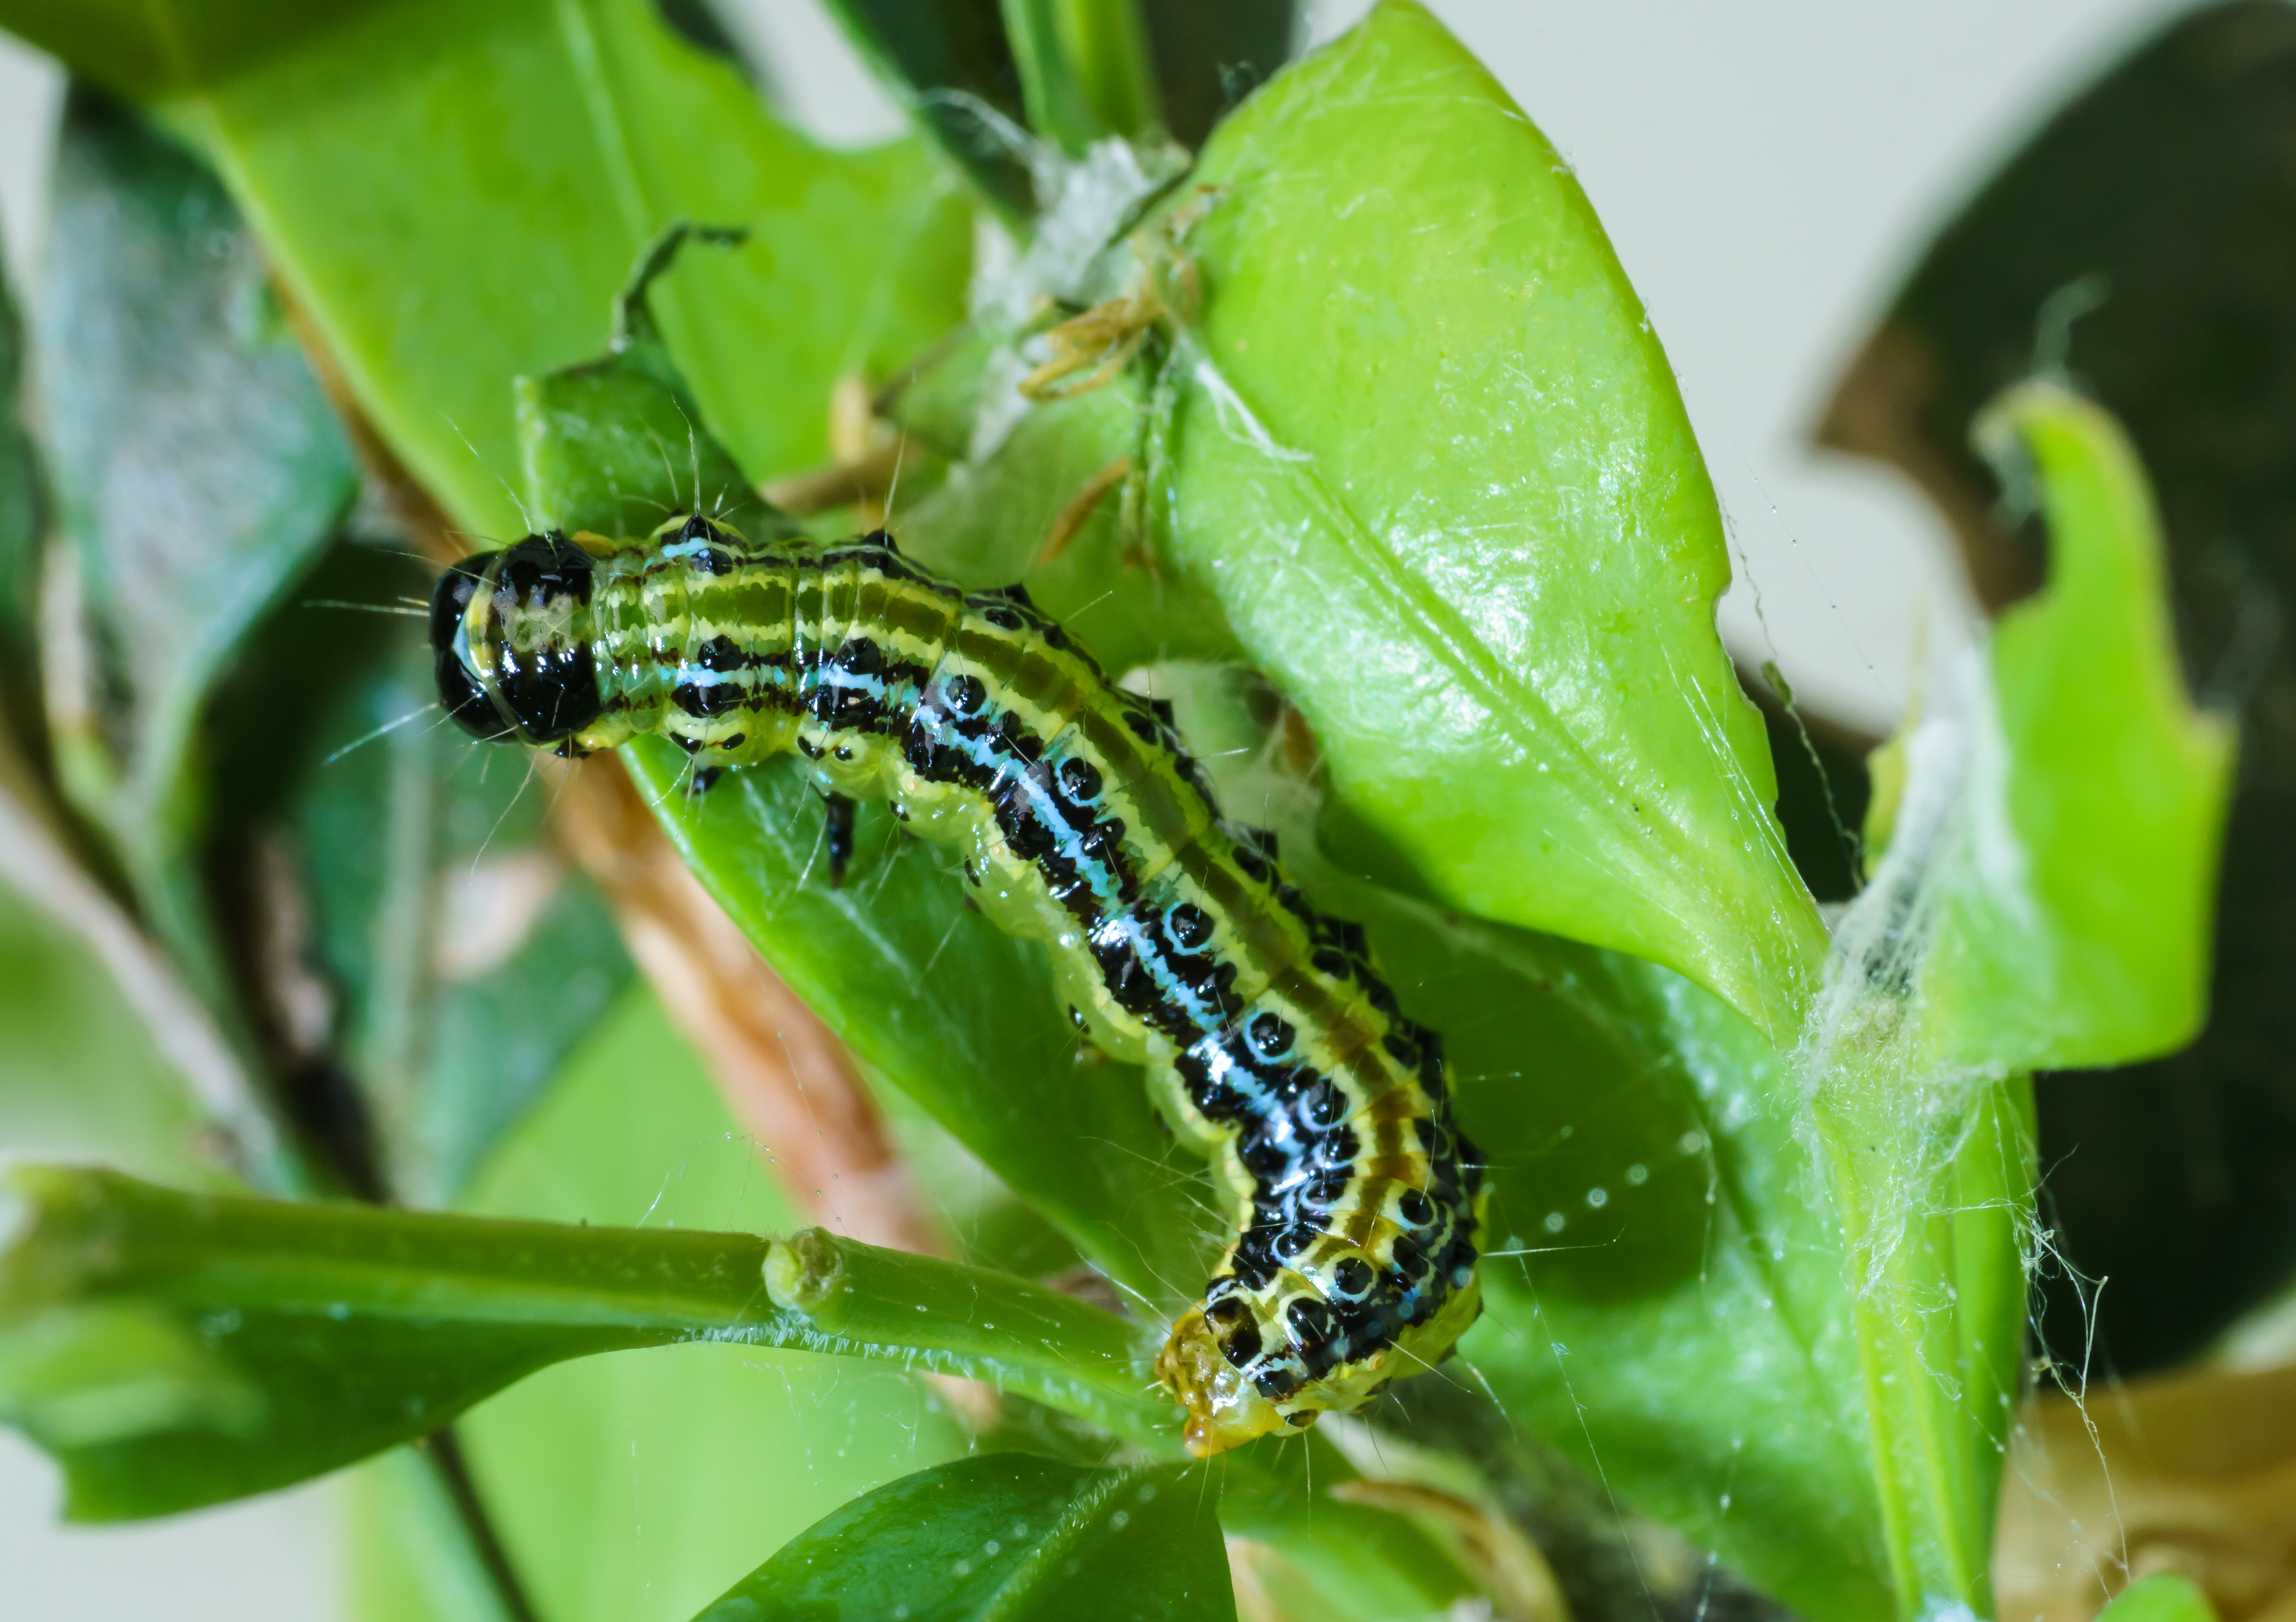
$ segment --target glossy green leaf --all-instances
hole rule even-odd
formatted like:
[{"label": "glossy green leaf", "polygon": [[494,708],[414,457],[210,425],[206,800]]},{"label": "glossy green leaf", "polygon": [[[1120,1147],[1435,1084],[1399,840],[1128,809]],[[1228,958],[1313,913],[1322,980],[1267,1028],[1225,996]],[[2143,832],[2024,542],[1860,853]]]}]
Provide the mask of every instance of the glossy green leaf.
[{"label": "glossy green leaf", "polygon": [[615,303],[608,353],[599,358],[514,382],[522,482],[527,494],[526,515],[536,527],[627,539],[648,533],[668,510],[707,510],[746,533],[767,538],[794,528],[763,502],[715,434],[701,427],[702,416],[668,352],[652,304],[656,284],[690,243],[701,253],[739,246],[738,234],[705,227],[696,232],[682,222],[669,228],[642,257]]},{"label": "glossy green leaf", "polygon": [[2218,858],[2230,785],[2234,736],[2223,718],[2196,713],[2185,694],[2168,609],[2160,537],[2151,496],[2125,436],[2108,415],[2060,389],[2036,383],[2009,393],[1980,424],[1980,432],[2003,457],[2030,458],[2053,544],[2047,587],[2001,617],[1991,646],[1993,715],[1984,720],[1972,770],[1980,803],[1964,828],[1923,989],[1940,1051],[1959,1063],[2019,1068],[2101,1065],[2151,1057],[2188,1042],[2205,1018]]},{"label": "glossy green leaf", "polygon": [[29,1215],[0,1264],[0,1372],[7,1378],[5,1414],[65,1465],[70,1516],[100,1520],[164,1513],[303,1480],[438,1428],[470,1404],[548,1363],[599,1352],[706,1338],[877,1359],[980,1378],[1125,1432],[1152,1438],[1177,1413],[1145,1396],[1122,1320],[1037,1285],[962,1265],[816,1238],[796,1262],[775,1242],[742,1235],[594,1228],[179,1193],[106,1172],[23,1167],[12,1178]]},{"label": "glossy green leaf", "polygon": [[[961,198],[931,159],[914,143],[856,154],[820,150],[770,119],[736,70],[676,38],[643,0],[398,0],[357,8],[322,31],[283,30],[276,49],[208,66],[158,97],[164,112],[213,160],[367,414],[422,484],[476,533],[508,536],[521,522],[503,484],[516,469],[510,380],[578,360],[599,348],[610,300],[636,259],[674,218],[746,228],[747,245],[716,262],[690,264],[663,300],[662,322],[709,419],[754,478],[801,469],[824,460],[828,389],[846,373],[883,374],[921,350],[960,316],[970,244]],[[75,62],[93,42],[27,4],[0,4],[0,21]],[[176,19],[165,5],[143,12],[154,54]]]},{"label": "glossy green leaf", "polygon": [[1401,1437],[1508,1468],[1492,1435],[1519,1433],[1562,1455],[1605,1501],[1664,1522],[1804,1615],[1823,1622],[1885,1614],[1890,1603],[1888,1559],[1849,1323],[1853,1294],[1839,1236],[1811,1197],[1824,1175],[1805,1140],[1801,1078],[1751,1025],[1713,995],[1646,960],[1452,914],[1342,874],[1314,850],[1315,794],[1272,766],[1247,686],[1232,674],[1160,670],[1158,681],[1228,804],[1247,804],[1281,834],[1289,869],[1320,910],[1360,921],[1407,1015],[1441,1032],[1464,1129],[1488,1167],[1493,1193],[1482,1277],[1486,1316],[1462,1343],[1460,1384],[1488,1402],[1423,1415],[1408,1381],[1397,1388],[1420,1423]]},{"label": "glossy green leaf", "polygon": [[349,506],[357,478],[349,447],[274,301],[256,241],[213,177],[118,105],[81,91],[68,108],[55,180],[55,219],[33,333],[61,530],[78,565],[83,689],[48,694],[65,786],[111,836],[153,930],[175,950],[186,979],[230,1021],[231,997],[189,855],[207,829],[208,795],[195,750],[212,685],[248,630],[305,570]]},{"label": "glossy green leaf", "polygon": [[1095,1469],[1017,1453],[992,1453],[936,1467],[882,1487],[820,1521],[701,1613],[695,1622],[819,1622],[898,1618],[914,1622],[980,1622],[1090,1616],[1124,1622],[1226,1622],[1236,1614],[1217,1516],[1193,1470]]},{"label": "glossy green leaf", "polygon": [[1775,787],[1758,716],[1739,693],[1711,617],[1728,569],[1718,509],[1666,360],[1583,194],[1554,150],[1472,57],[1420,6],[1386,0],[1363,26],[1279,77],[1215,134],[1193,177],[1216,201],[1186,243],[1205,279],[1203,317],[1181,349],[1168,473],[1168,561],[1217,594],[1246,654],[1306,714],[1323,749],[1350,861],[1480,915],[1637,952],[1706,984],[1780,1040],[1796,1032],[1826,940],[1768,809]]}]

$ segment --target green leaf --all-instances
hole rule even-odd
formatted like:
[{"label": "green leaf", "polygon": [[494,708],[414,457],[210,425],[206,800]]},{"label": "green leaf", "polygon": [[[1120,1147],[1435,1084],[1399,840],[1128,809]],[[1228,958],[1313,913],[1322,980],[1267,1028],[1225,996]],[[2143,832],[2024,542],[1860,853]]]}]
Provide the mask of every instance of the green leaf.
[{"label": "green leaf", "polygon": [[1319,910],[1359,922],[1408,1016],[1441,1032],[1463,1127],[1488,1165],[1492,1194],[1481,1278],[1487,1313],[1461,1345],[1465,1389],[1492,1401],[1428,1414],[1408,1382],[1397,1388],[1419,1424],[1400,1437],[1507,1468],[1496,1440],[1517,1430],[1557,1451],[1588,1478],[1596,1497],[1663,1521],[1806,1616],[1823,1621],[1886,1614],[1891,1602],[1885,1533],[1868,1449],[1845,1254],[1821,1204],[1824,1171],[1806,1143],[1802,1078],[1742,1016],[1671,971],[1624,954],[1464,918],[1344,875],[1314,849],[1315,794],[1274,768],[1249,687],[1234,673],[1158,671],[1185,736],[1215,773],[1223,803],[1249,804],[1280,834],[1289,869]]},{"label": "green leaf", "polygon": [[[12,1175],[29,1217],[0,1263],[0,1372],[8,1375],[5,1416],[57,1456],[68,1477],[67,1514],[80,1519],[134,1519],[222,1501],[302,1480],[435,1429],[484,1396],[549,1363],[598,1352],[708,1338],[873,1358],[980,1378],[1144,1438],[1173,1423],[1177,1412],[1147,1397],[1121,1321],[1054,1291],[981,1270],[818,1238],[806,1243],[834,1265],[776,1264],[793,1285],[784,1305],[767,1291],[775,1243],[741,1235],[579,1227],[180,1193],[103,1172],[24,1167]],[[858,1279],[869,1297],[849,1307],[838,1285]]]},{"label": "green leaf", "polygon": [[1901,1616],[1956,1602],[1985,1610],[1999,1472],[2023,1371],[2025,1278],[2036,1173],[2031,1093],[2021,1066],[2133,1058],[2189,1039],[2204,1009],[2217,851],[2232,752],[2228,730],[2190,709],[2177,670],[2149,492],[2116,424],[2058,385],[2033,383],[2010,391],[1980,424],[1988,448],[2037,478],[2053,541],[2049,587],[2002,619],[1987,657],[1966,661],[1958,687],[1911,731],[1870,825],[1890,830],[1870,886],[1841,922],[1836,963],[1805,1056],[1814,1113],[1846,1249],[1873,1455]]},{"label": "green leaf", "polygon": [[1669,965],[1715,991],[1779,1041],[1797,1032],[1827,940],[1768,809],[1775,787],[1759,717],[1740,694],[1712,622],[1728,568],[1718,508],[1666,359],[1585,197],[1552,147],[1467,52],[1419,5],[1386,0],[1361,27],[1276,78],[1214,135],[1195,173],[1213,205],[1185,243],[1205,281],[1203,316],[1177,352],[1179,399],[1169,445],[1168,561],[1217,594],[1246,654],[1305,713],[1324,753],[1347,860],[1481,916],[1615,947]]},{"label": "green leaf", "polygon": [[2099,1622],[2216,1622],[2216,1613],[2202,1588],[2191,1578],[2176,1571],[2159,1571],[2133,1582],[2100,1613]]},{"label": "green leaf", "polygon": [[100,961],[79,942],[0,886],[0,1158],[99,1158],[144,1175],[196,1182],[207,1169],[194,1100]]},{"label": "green leaf", "polygon": [[1218,1519],[1193,1470],[1099,1470],[1018,1453],[990,1453],[921,1471],[879,1489],[819,1522],[699,1615],[695,1622],[824,1622],[896,1618],[925,1622],[1093,1617],[1136,1622],[1225,1622],[1235,1614]]},{"label": "green leaf", "polygon": [[739,232],[675,224],[644,254],[616,302],[608,353],[595,360],[514,381],[521,469],[529,516],[536,527],[624,538],[650,532],[666,510],[706,510],[748,533],[768,537],[795,529],[759,498],[715,435],[701,428],[701,414],[668,354],[652,307],[652,291],[689,241],[725,250],[740,244]]},{"label": "green leaf", "polygon": [[261,254],[231,201],[201,166],[115,104],[84,90],[71,97],[59,152],[53,230],[34,330],[61,532],[72,549],[84,611],[75,663],[88,673],[79,691],[48,693],[66,788],[111,836],[153,930],[171,947],[192,986],[230,1022],[234,1003],[191,854],[208,829],[208,791],[197,745],[212,686],[245,633],[308,565],[350,505],[357,479],[349,447],[272,298]]},{"label": "green leaf", "polygon": [[608,907],[548,836],[546,794],[522,760],[488,759],[437,716],[431,661],[406,614],[430,591],[430,572],[391,550],[346,544],[328,554],[298,595],[250,637],[217,697],[210,773],[218,832],[204,860],[216,891],[240,910],[240,930],[262,947],[258,984],[279,1084],[357,1192],[422,1206],[448,1204],[497,1137],[536,1097],[634,972]]},{"label": "green leaf", "polygon": [[[195,58],[182,75],[144,88],[216,164],[364,409],[417,480],[476,534],[511,535],[521,522],[501,483],[516,469],[510,379],[547,371],[597,350],[609,302],[632,262],[676,218],[748,229],[740,251],[687,268],[664,301],[663,325],[709,421],[754,478],[825,461],[827,393],[840,375],[890,372],[960,317],[970,245],[962,199],[915,143],[852,154],[820,150],[770,119],[736,70],[676,38],[643,0],[398,0],[345,8],[325,29],[283,29],[266,52]],[[0,21],[80,66],[106,43],[24,0],[11,0]],[[141,8],[144,54],[163,61],[181,7]]]},{"label": "green leaf", "polygon": [[277,0],[168,0],[156,5],[138,0],[10,0],[0,18],[9,30],[72,65],[76,71],[120,95],[139,99],[167,91],[219,81],[389,0],[316,0],[315,4],[283,4]]},{"label": "green leaf", "polygon": [[2123,432],[2106,413],[2059,388],[2038,383],[2011,391],[1979,422],[1978,434],[1999,457],[2030,460],[2053,541],[2047,587],[2000,618],[1991,646],[1993,714],[1983,718],[1972,770],[1980,802],[1960,832],[1922,986],[1938,1049],[1948,1062],[2010,1069],[2094,1066],[2152,1057],[2189,1042],[2205,1019],[2218,859],[2231,780],[2234,736],[2223,717],[2196,713],[2185,695],[2169,613],[2160,535],[2150,492]]},{"label": "green leaf", "polygon": [[1515,1424],[1555,1448],[1625,1504],[1669,1524],[1806,1616],[1826,1619],[1875,1615],[1888,1609],[1888,1569],[1852,1347],[1841,1334],[1853,1299],[1838,1238],[1808,1198],[1816,1171],[1798,1135],[1798,1075],[1738,1014],[1670,972],[1622,954],[1446,916],[1424,906],[1335,878],[1310,889],[1318,904],[1361,920],[1407,1012],[1443,1033],[1464,1126],[1488,1163],[1494,1197],[1482,1277],[1487,1312],[1461,1353],[1504,1414],[1480,1413],[1472,1425]]},{"label": "green leaf", "polygon": [[701,795],[687,793],[688,760],[661,740],[643,740],[622,752],[637,784],[657,804],[680,852],[781,975],[876,1076],[906,1092],[1129,1291],[1162,1309],[1187,1297],[1207,1274],[1210,1259],[1191,1166],[1176,1153],[1152,1107],[1138,1067],[1112,1063],[1077,1042],[1041,947],[1012,939],[967,906],[954,858],[907,838],[879,804],[862,807],[845,885],[832,890],[823,877],[819,803],[794,760],[738,773]]}]

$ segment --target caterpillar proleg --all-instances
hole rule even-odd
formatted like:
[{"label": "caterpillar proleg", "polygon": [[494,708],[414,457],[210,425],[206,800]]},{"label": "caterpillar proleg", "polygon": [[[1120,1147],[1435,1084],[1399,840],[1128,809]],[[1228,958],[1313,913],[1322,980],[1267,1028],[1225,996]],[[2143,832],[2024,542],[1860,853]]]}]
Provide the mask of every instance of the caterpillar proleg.
[{"label": "caterpillar proleg", "polygon": [[1236,1199],[1238,1233],[1200,1301],[1174,1324],[1156,1371],[1187,1412],[1186,1443],[1200,1456],[1362,1404],[1390,1379],[1443,1356],[1480,1311],[1476,1264],[1483,1183],[1473,1150],[1456,1129],[1438,1036],[1406,1019],[1371,964],[1359,926],[1319,916],[1284,877],[1270,836],[1225,821],[1164,710],[1111,684],[1089,655],[1016,592],[970,594],[913,565],[882,534],[827,548],[796,540],[751,541],[700,515],[678,515],[638,542],[596,554],[555,533],[467,559],[441,577],[430,630],[442,703],[476,737],[579,753],[660,733],[710,766],[741,766],[796,750],[829,795],[887,799],[914,834],[959,850],[981,910],[1013,934],[1046,940],[1075,1017],[1104,1051],[1147,1066],[1167,1116],[1201,1148]]}]

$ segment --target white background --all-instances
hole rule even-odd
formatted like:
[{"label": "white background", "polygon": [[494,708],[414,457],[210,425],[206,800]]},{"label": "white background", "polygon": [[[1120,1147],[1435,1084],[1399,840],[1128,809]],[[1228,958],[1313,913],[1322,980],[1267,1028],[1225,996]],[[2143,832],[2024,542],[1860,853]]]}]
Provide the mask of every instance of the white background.
[{"label": "white background", "polygon": [[[1721,608],[1724,632],[1742,657],[1777,657],[1807,701],[1877,731],[1899,713],[1914,679],[1915,625],[1926,618],[1932,652],[1964,632],[1969,609],[1939,524],[1893,475],[1806,449],[1807,432],[1840,366],[1929,235],[1999,157],[2075,87],[2180,6],[2167,0],[1937,0],[1914,7],[1862,0],[1431,0],[1577,167],[1669,350],[1734,531],[1740,579]],[[333,1615],[332,1507],[323,1487],[146,1528],[59,1531],[48,1523],[54,1485],[38,1457],[0,1431],[0,1611],[13,1622],[94,1622],[164,1613],[174,1622],[304,1622]],[[767,62],[793,115],[828,139],[858,143],[893,132],[898,122],[813,0],[736,0],[735,31]],[[11,283],[25,289],[37,261],[45,166],[62,86],[53,66],[0,36],[0,215]],[[1309,0],[1314,37],[1329,37],[1363,12],[1365,0]]]}]

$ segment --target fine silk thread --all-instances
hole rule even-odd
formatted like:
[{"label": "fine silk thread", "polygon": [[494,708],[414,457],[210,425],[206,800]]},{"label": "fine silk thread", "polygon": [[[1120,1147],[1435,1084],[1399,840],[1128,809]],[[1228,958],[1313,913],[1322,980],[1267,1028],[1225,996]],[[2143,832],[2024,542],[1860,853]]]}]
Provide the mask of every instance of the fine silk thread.
[{"label": "fine silk thread", "polygon": [[440,579],[430,625],[441,701],[476,737],[582,753],[659,733],[711,767],[750,765],[794,749],[832,796],[887,799],[912,834],[959,850],[981,911],[1012,934],[1046,940],[1074,1019],[1103,1051],[1146,1066],[1167,1116],[1205,1153],[1237,1201],[1239,1232],[1203,1295],[1174,1325],[1156,1371],[1187,1411],[1186,1443],[1200,1455],[1363,1404],[1391,1379],[1439,1360],[1480,1310],[1475,1266],[1483,1181],[1472,1149],[1456,1129],[1439,1038],[1405,1018],[1370,961],[1359,926],[1319,916],[1283,877],[1272,835],[1225,821],[1163,706],[1114,687],[1090,656],[1016,590],[969,594],[910,564],[882,534],[826,548],[800,540],[751,541],[700,515],[678,515],[642,541],[594,551],[554,533],[464,560]]}]

